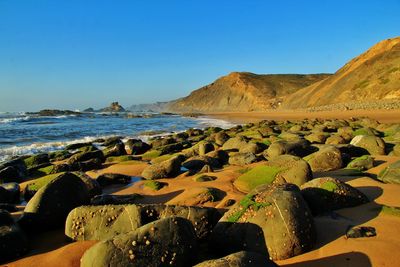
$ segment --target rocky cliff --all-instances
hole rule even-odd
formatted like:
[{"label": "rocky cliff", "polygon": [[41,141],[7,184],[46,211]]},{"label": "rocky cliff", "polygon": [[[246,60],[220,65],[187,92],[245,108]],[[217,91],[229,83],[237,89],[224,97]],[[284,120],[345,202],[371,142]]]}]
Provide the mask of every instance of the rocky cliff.
[{"label": "rocky cliff", "polygon": [[294,74],[259,75],[247,72],[233,72],[228,75],[221,77],[212,83],[192,92],[189,96],[182,98],[172,102],[168,105],[168,110],[176,112],[196,112],[251,111],[261,111],[279,107],[282,97],[295,92],[300,89],[322,80],[330,76],[329,74],[310,74],[306,75]]},{"label": "rocky cliff", "polygon": [[289,109],[311,107],[333,104],[348,102],[358,102],[379,100],[386,99],[400,99],[400,37],[381,41],[364,53],[353,59],[346,64],[333,75],[319,82],[297,91],[284,99],[282,107]]}]

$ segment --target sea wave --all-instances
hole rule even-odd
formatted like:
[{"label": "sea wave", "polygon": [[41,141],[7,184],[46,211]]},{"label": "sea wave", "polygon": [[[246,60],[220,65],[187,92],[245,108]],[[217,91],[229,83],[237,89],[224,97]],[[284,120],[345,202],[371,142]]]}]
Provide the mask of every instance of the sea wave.
[{"label": "sea wave", "polygon": [[17,145],[12,146],[3,148],[0,148],[0,162],[5,161],[13,157],[18,156],[34,154],[51,152],[64,149],[68,145],[77,143],[81,143],[92,142],[99,138],[108,138],[112,135],[108,136],[88,136],[83,138],[72,140],[67,141],[45,142],[31,143],[33,144],[19,146]]},{"label": "sea wave", "polygon": [[21,121],[28,121],[32,118],[29,116],[26,116],[22,117],[14,117],[4,118],[0,118],[0,123],[4,124],[9,123],[11,123]]},{"label": "sea wave", "polygon": [[216,126],[224,129],[227,129],[235,126],[236,124],[221,119],[217,119],[208,117],[199,117],[194,119],[202,126],[207,127],[213,126],[216,127]]},{"label": "sea wave", "polygon": [[59,120],[68,119],[76,117],[76,115],[69,115],[49,116],[33,116],[27,115],[29,116],[16,116],[18,117],[12,116],[6,116],[0,117],[0,124],[9,124],[21,122],[32,122],[46,120],[54,120],[52,119]]}]

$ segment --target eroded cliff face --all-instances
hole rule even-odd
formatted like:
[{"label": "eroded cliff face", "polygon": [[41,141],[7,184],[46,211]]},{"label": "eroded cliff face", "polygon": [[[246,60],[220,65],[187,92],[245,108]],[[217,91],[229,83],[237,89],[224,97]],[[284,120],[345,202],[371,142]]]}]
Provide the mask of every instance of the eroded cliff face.
[{"label": "eroded cliff face", "polygon": [[213,112],[236,111],[262,111],[273,108],[278,108],[283,97],[309,85],[329,77],[329,74],[310,74],[306,75],[290,74],[266,75],[259,75],[247,72],[233,72],[228,75],[221,77],[212,83],[192,92],[189,96],[174,101],[169,104],[168,110],[176,112]]},{"label": "eroded cliff face", "polygon": [[326,79],[297,91],[285,98],[282,105],[283,108],[290,109],[310,107],[340,103],[356,101],[371,101],[385,99],[393,99],[400,98],[400,37],[388,39],[378,43],[362,54],[350,61],[334,74]]}]

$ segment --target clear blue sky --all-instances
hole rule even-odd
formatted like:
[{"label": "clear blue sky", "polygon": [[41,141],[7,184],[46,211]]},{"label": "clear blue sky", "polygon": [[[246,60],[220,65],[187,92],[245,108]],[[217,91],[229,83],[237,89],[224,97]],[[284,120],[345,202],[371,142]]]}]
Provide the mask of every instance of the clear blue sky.
[{"label": "clear blue sky", "polygon": [[334,72],[350,59],[364,51],[380,40],[400,35],[400,0],[353,1],[349,0],[284,1],[250,0],[139,0],[135,1],[27,0],[0,0],[0,111],[32,111],[44,108],[80,109],[88,107],[100,108],[107,105],[112,101],[118,101],[126,107],[132,104],[170,100],[180,97],[232,71],[248,71],[258,73],[309,73]]}]

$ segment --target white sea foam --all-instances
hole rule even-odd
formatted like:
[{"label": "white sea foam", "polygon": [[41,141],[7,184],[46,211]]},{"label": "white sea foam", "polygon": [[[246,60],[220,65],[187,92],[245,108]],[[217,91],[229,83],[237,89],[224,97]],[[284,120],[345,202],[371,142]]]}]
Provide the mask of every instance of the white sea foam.
[{"label": "white sea foam", "polygon": [[204,126],[205,127],[203,128],[212,126],[215,127],[219,127],[225,129],[227,129],[235,126],[236,125],[228,121],[206,117],[199,117],[194,119],[199,122],[199,124]]},{"label": "white sea foam", "polygon": [[92,142],[99,138],[107,138],[112,136],[94,136],[90,137],[88,136],[83,138],[67,141],[45,142],[35,143],[27,145],[21,146],[15,146],[0,148],[0,162],[10,159],[11,157],[24,155],[42,153],[55,151],[64,149],[68,145],[77,143],[81,143]]},{"label": "white sea foam", "polygon": [[29,116],[25,116],[23,117],[14,117],[4,118],[0,118],[0,123],[10,123],[20,121],[27,121],[31,119],[31,117]]}]

